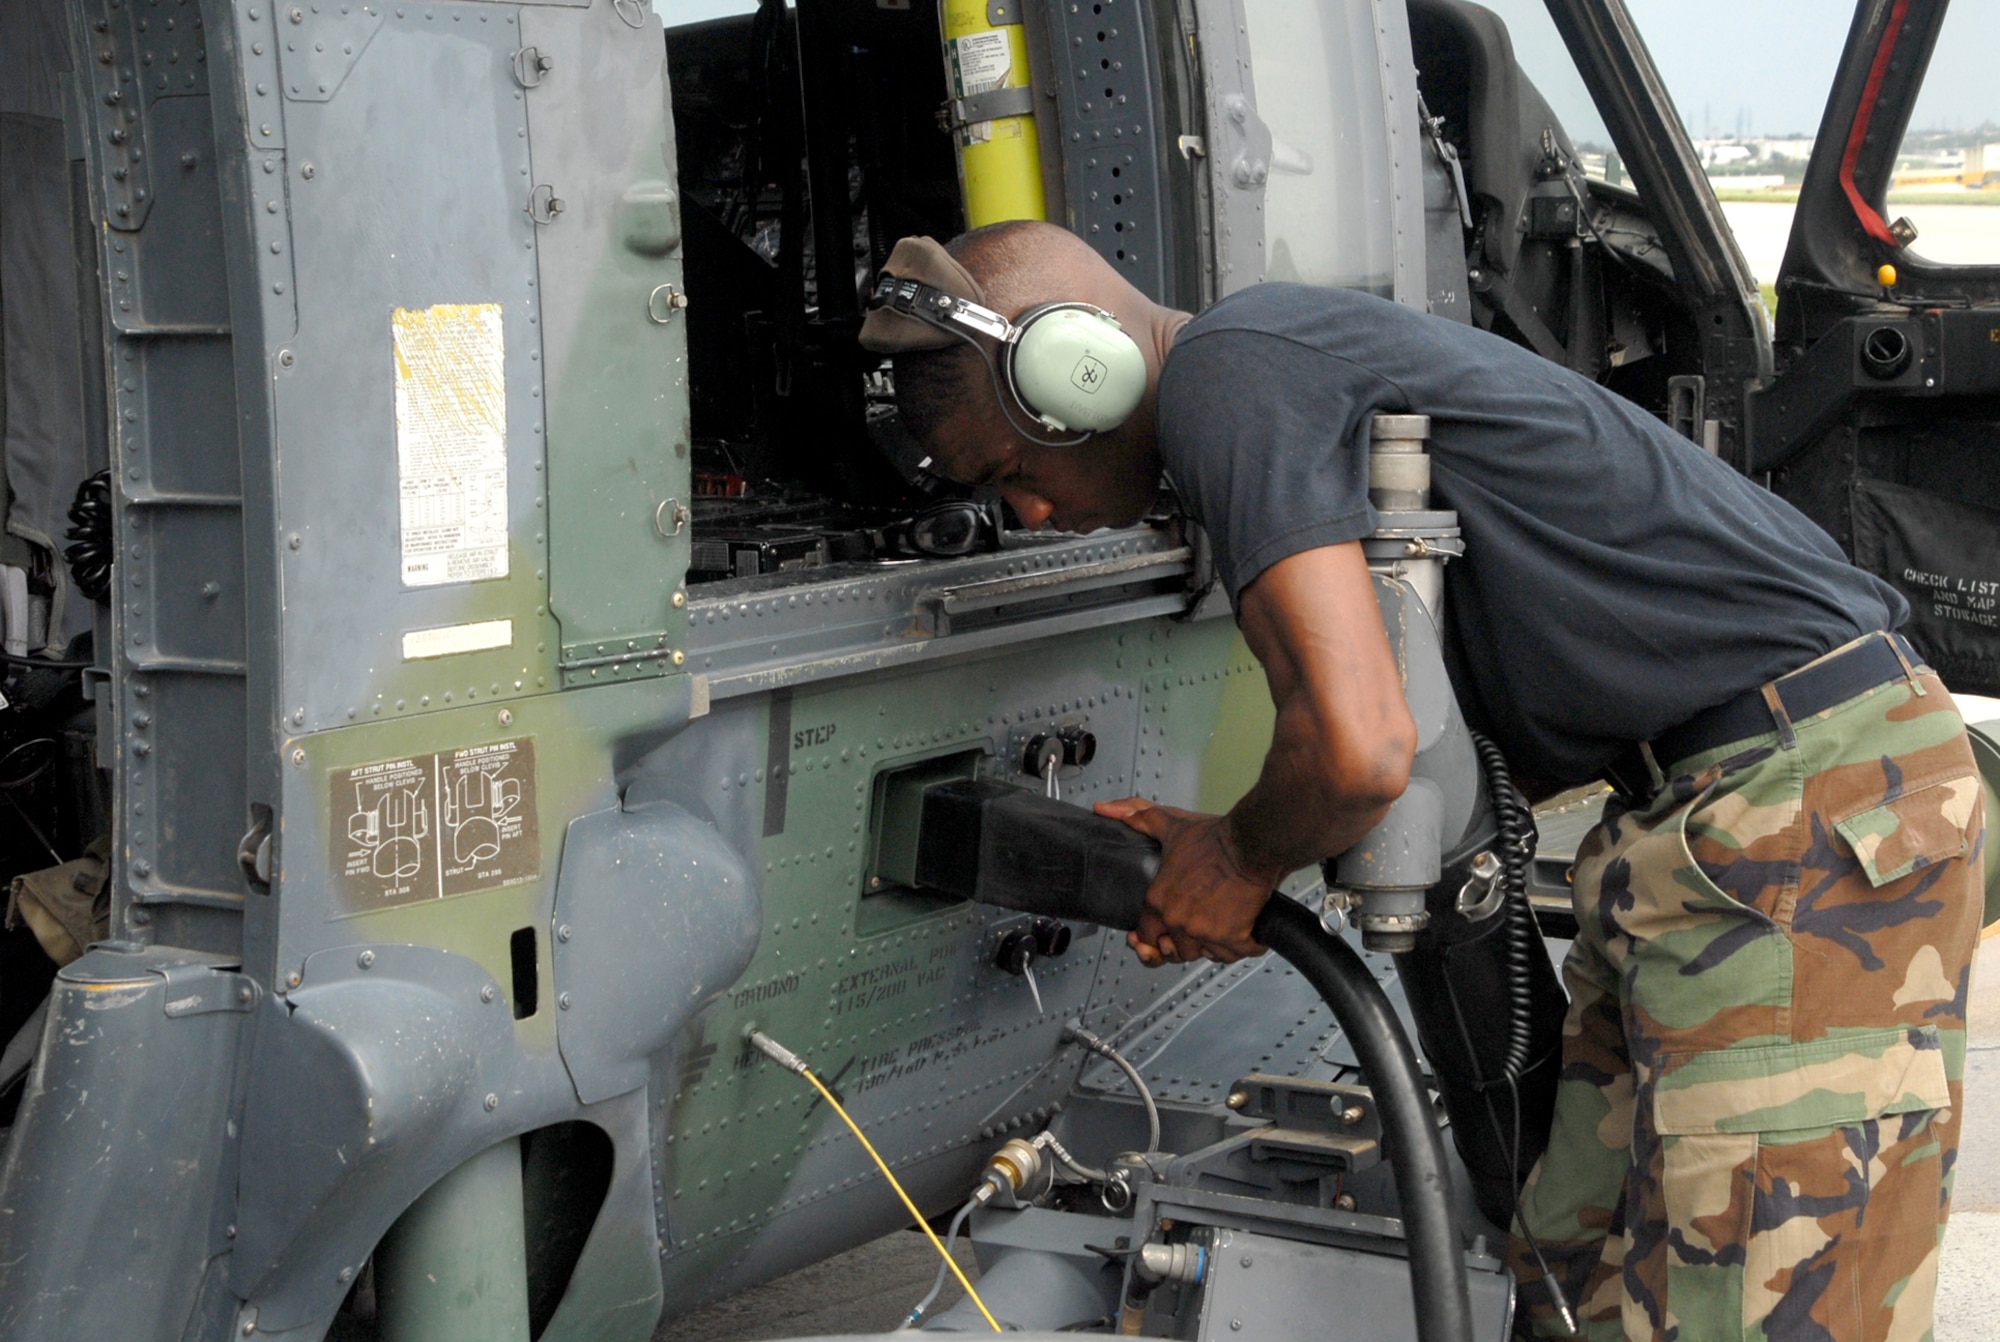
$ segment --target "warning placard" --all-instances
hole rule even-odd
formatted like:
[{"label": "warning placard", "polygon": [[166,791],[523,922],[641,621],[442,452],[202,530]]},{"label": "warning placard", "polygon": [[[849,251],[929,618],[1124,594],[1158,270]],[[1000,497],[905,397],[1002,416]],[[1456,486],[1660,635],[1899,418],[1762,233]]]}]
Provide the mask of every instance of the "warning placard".
[{"label": "warning placard", "polygon": [[441,304],[419,310],[395,309],[392,313],[402,581],[410,587],[500,578],[508,575],[508,488],[503,320],[500,304]]},{"label": "warning placard", "polygon": [[540,853],[536,811],[534,749],[531,737],[449,751],[374,762],[335,771],[331,777],[330,829],[334,837],[334,870],[346,909],[356,912],[503,886],[538,877]]}]

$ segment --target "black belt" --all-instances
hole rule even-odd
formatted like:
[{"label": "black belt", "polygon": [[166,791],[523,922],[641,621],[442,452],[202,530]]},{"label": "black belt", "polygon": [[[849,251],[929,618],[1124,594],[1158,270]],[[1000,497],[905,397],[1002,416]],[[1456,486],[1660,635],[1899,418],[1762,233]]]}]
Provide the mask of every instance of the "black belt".
[{"label": "black belt", "polygon": [[[1877,686],[1904,677],[1924,661],[1900,633],[1872,637],[1772,682],[1787,721],[1780,725],[1765,698],[1765,687],[1755,688],[1697,714],[1646,743],[1662,773],[1670,777],[1672,764],[1727,744],[1768,733],[1817,714]],[[1605,779],[1619,792],[1643,804],[1655,793],[1643,748],[1636,744],[1626,747],[1604,770]]]}]

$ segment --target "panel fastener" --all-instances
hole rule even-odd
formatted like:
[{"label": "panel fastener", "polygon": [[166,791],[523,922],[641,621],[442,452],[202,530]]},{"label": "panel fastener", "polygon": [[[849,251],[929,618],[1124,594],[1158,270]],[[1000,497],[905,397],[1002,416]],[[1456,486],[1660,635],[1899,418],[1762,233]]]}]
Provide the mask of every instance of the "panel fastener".
[{"label": "panel fastener", "polygon": [[687,308],[689,301],[687,295],[679,291],[674,285],[662,283],[652,290],[647,299],[648,316],[654,323],[664,325],[669,323],[676,313]]}]

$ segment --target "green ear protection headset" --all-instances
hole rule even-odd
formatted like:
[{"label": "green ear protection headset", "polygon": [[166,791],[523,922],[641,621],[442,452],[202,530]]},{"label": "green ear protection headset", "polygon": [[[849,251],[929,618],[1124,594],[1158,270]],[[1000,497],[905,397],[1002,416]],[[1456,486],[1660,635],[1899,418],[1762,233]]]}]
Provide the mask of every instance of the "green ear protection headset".
[{"label": "green ear protection headset", "polygon": [[[1080,302],[1055,302],[1032,307],[1013,322],[994,310],[916,280],[885,274],[878,278],[869,306],[890,309],[971,343],[986,360],[1001,395],[1002,408],[1023,436],[1044,446],[1072,446],[1121,424],[1136,410],[1144,394],[1148,373],[1139,346],[1108,311]],[[1040,427],[1073,437],[1052,441],[1029,430],[1015,418],[1009,399],[1024,407]],[[976,336],[986,336],[998,344],[998,363]]]}]

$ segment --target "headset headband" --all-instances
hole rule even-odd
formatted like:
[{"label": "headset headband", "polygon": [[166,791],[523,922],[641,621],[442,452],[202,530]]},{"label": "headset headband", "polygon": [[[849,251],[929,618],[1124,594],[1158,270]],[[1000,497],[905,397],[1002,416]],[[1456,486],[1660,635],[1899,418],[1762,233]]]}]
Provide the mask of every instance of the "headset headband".
[{"label": "headset headband", "polygon": [[[1032,307],[1013,320],[985,305],[983,288],[941,245],[925,237],[900,239],[871,290],[859,342],[870,351],[891,354],[948,347],[961,341],[974,347],[988,367],[1003,414],[1022,436],[1043,446],[1073,446],[1123,422],[1138,404],[1148,381],[1144,356],[1111,313],[1082,302],[1051,302]],[[1018,405],[1040,429],[1071,436],[1055,439],[1043,436],[1015,414]]]},{"label": "headset headband", "polygon": [[[929,348],[945,348],[961,341],[974,347],[988,367],[1001,410],[1015,430],[1030,441],[1045,446],[1073,447],[1091,438],[1092,430],[1061,439],[1044,438],[1015,415],[1015,404],[1028,411],[1031,423],[1067,433],[1067,427],[1053,422],[1023,397],[1013,375],[1012,356],[1022,330],[997,311],[922,281],[882,271],[869,298],[870,311],[860,336],[863,346],[877,352],[899,352]],[[983,334],[1001,345],[998,361],[977,338]],[[905,329],[916,325],[929,338],[911,338]],[[931,243],[929,239],[907,239],[897,245],[899,254],[909,242]],[[967,276],[969,287],[978,288]]]},{"label": "headset headband", "polygon": [[982,286],[940,243],[928,237],[912,236],[900,239],[893,248],[870,295],[869,309],[858,336],[863,347],[874,353],[891,355],[918,350],[947,348],[958,341],[957,328],[944,326],[933,320],[933,311],[917,309],[918,292],[912,290],[899,305],[890,302],[888,290],[898,280],[929,288],[945,296],[985,306],[987,300]]},{"label": "headset headband", "polygon": [[885,271],[878,279],[869,299],[872,309],[893,311],[935,328],[946,323],[1008,344],[1018,339],[1021,329],[998,312],[977,303],[916,279],[895,275]]}]

